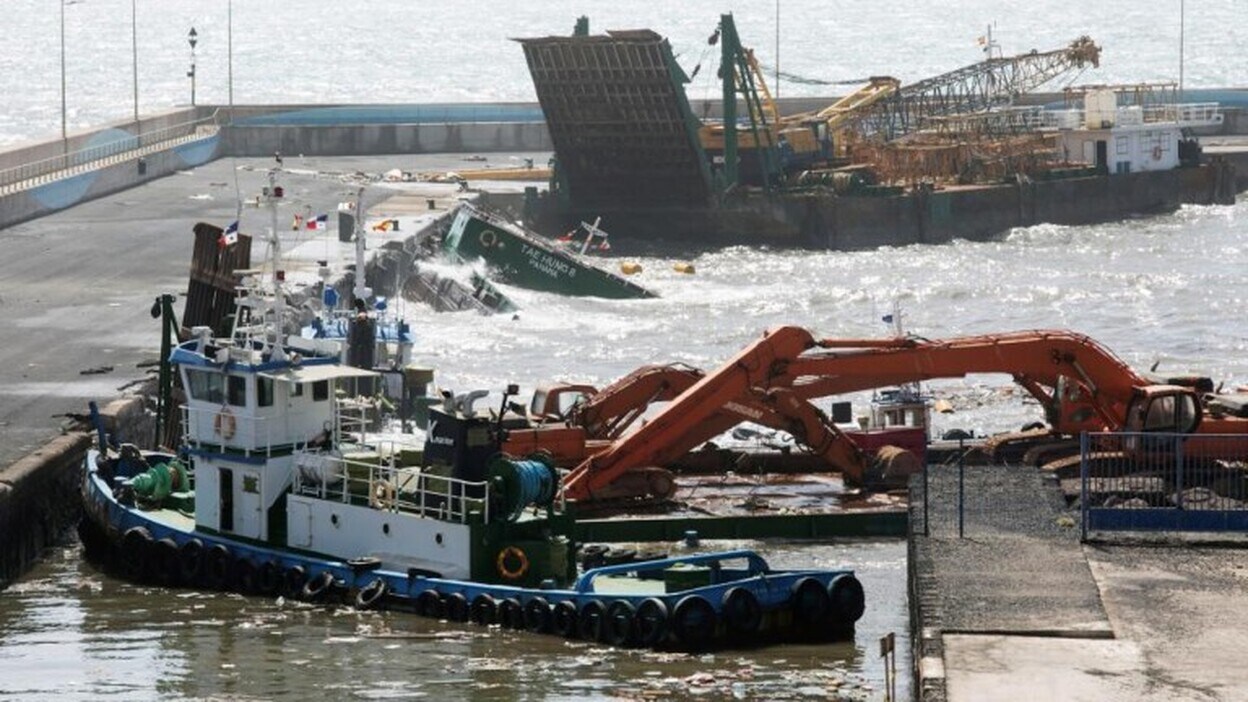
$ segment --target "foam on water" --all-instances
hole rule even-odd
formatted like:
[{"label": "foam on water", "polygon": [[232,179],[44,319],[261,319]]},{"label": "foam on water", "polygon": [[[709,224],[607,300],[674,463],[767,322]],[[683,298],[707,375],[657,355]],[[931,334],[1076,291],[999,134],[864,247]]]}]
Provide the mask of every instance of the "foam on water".
[{"label": "foam on water", "polygon": [[[522,309],[516,316],[440,315],[416,309],[414,323],[422,339],[417,352],[438,369],[438,384],[461,391],[476,388],[497,389],[510,380],[526,387],[553,378],[603,384],[646,363],[683,362],[711,370],[774,325],[809,327],[817,336],[847,338],[881,337],[891,332],[881,317],[899,302],[908,332],[931,338],[1032,329],[1066,328],[1092,336],[1140,369],[1160,360],[1162,369],[1196,369],[1231,384],[1248,384],[1248,330],[1242,320],[1248,264],[1248,200],[1231,207],[1185,207],[1174,214],[1088,227],[1039,226],[1014,230],[998,241],[906,246],[859,252],[776,251],[737,246],[695,257],[696,275],[673,273],[669,258],[642,257],[639,281],[663,296],[656,300],[616,301],[567,297],[502,286]],[[1006,375],[934,384],[973,408],[986,407],[974,424],[981,430],[1011,429],[1037,409],[1021,405],[1020,394],[993,390],[1012,383]]]}]

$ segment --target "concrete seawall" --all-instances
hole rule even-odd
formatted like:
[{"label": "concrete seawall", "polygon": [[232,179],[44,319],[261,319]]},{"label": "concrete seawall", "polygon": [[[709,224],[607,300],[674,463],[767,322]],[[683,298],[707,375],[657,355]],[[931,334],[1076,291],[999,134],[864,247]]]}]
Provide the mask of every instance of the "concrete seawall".
[{"label": "concrete seawall", "polygon": [[[80,163],[85,152],[114,144],[119,151],[145,143],[146,138],[193,123],[222,124],[218,133],[145,155],[132,158],[18,192],[0,195],[0,229],[224,157],[263,157],[278,153],[311,156],[371,155],[437,153],[546,152],[554,148],[537,104],[332,105],[209,107],[174,110],[134,121],[121,121],[72,135],[68,140],[51,139],[0,153],[0,172],[33,164]],[[1223,125],[1200,131],[1207,135],[1248,134],[1248,111],[1233,107],[1225,109]],[[825,221],[843,220],[831,231],[851,242],[859,238],[851,221],[858,217],[851,206],[843,218],[834,211],[817,213]],[[781,100],[785,113],[827,103],[825,99]],[[1237,190],[1248,188],[1248,168],[1240,163]],[[700,107],[709,116],[719,112],[715,101]],[[873,236],[880,234],[878,222],[870,227]],[[875,205],[868,203],[857,206],[869,210]],[[938,230],[930,240],[941,241]],[[1236,151],[1227,158],[1245,157]],[[905,219],[905,211],[892,214]],[[815,239],[827,240],[826,232]]]},{"label": "concrete seawall", "polygon": [[553,149],[544,123],[477,123],[473,124],[387,124],[375,125],[231,126],[222,130],[229,156],[266,156],[278,151],[284,153],[322,156],[407,154],[412,153],[479,153],[517,151],[549,151]]},{"label": "concrete seawall", "polygon": [[[0,470],[0,591],[17,578],[39,558],[44,549],[62,539],[68,529],[76,525],[82,513],[80,486],[83,461],[96,436],[83,432],[71,432],[51,439],[41,448]],[[145,410],[141,398],[133,397],[112,402],[100,412],[102,422],[109,436],[128,437],[152,436],[154,418]]]},{"label": "concrete seawall", "polygon": [[179,171],[201,165],[221,156],[221,139],[219,135],[213,135],[165,150],[132,158],[0,197],[0,229],[82,203],[139,186],[156,179],[171,175]]},{"label": "concrete seawall", "polygon": [[81,475],[81,464],[91,440],[85,433],[71,433],[56,438],[34,453],[0,471],[0,545],[0,589],[21,575],[40,555],[44,549],[57,541],[67,528],[75,524],[81,513],[81,502],[78,488]]}]

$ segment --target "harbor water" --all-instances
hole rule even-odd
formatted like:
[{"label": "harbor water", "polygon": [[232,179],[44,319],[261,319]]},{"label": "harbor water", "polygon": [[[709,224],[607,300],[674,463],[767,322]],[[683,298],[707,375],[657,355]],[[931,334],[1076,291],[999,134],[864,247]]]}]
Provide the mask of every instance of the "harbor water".
[{"label": "harbor water", "polygon": [[[680,362],[711,369],[772,326],[793,323],[826,337],[879,337],[891,331],[881,319],[899,306],[907,331],[929,338],[1040,328],[1066,328],[1095,337],[1137,368],[1199,371],[1232,387],[1248,383],[1248,199],[1233,206],[1184,208],[1174,213],[1087,227],[1038,226],[1011,232],[997,241],[845,252],[781,251],[750,247],[698,252],[643,247],[612,231],[612,266],[627,258],[643,265],[637,281],[660,294],[657,300],[605,301],[506,289],[522,310],[516,315],[437,314],[411,303],[403,311],[418,333],[417,358],[437,370],[436,385],[459,392],[558,379],[603,384],[645,363]],[[883,698],[878,638],[896,632],[902,699],[910,695],[904,542],[848,542],[709,544],[758,547],[778,566],[852,567],[864,582],[869,606],[852,643],[781,647],[697,656],[625,651],[513,632],[431,622],[411,615],[316,608],[261,598],[134,586],[95,571],[71,542],[55,549],[35,570],[0,594],[0,700],[265,699],[284,698],[486,700]],[[498,101],[534,99],[520,49],[506,38],[568,33],[576,16],[588,13],[594,30],[649,27],[668,35],[687,70],[705,59],[701,76],[715,75],[706,41],[721,11],[734,10],[744,39],[768,66],[775,66],[776,15],[780,17],[780,64],[786,72],[836,82],[887,73],[910,81],[979,60],[976,39],[994,19],[1006,54],[1054,48],[1086,32],[1105,47],[1104,69],[1080,76],[1080,83],[1178,79],[1178,6],[1113,0],[1093,5],[1066,0],[1009,7],[981,0],[948,3],[686,2],[675,5],[550,1],[483,14],[476,3],[376,1],[343,13],[341,2],[304,0],[296,13],[285,4],[234,3],[233,99],[240,103]],[[139,101],[142,112],[188,102],[186,30],[198,30],[198,100],[219,104],[228,101],[225,2],[137,2]],[[54,3],[12,0],[0,37],[1,146],[56,135],[60,129],[58,17]],[[71,131],[132,115],[130,7],[124,0],[65,3],[68,123]],[[1248,27],[1241,0],[1188,3],[1185,85],[1211,87],[1241,83]],[[937,431],[956,427],[983,433],[1018,428],[1041,414],[1006,377],[976,376],[932,385],[956,410],[938,417]],[[782,96],[837,94],[843,87],[782,81]],[[692,99],[717,97],[702,77],[689,88]],[[693,276],[672,270],[676,261],[693,263]],[[148,346],[159,346],[155,325]]]},{"label": "harbor water", "polygon": [[892,600],[890,607],[873,603],[859,624],[857,640],[849,643],[776,647],[692,655],[620,649],[507,630],[433,621],[404,613],[362,612],[215,592],[145,588],[104,576],[82,561],[76,546],[57,548],[33,572],[0,596],[0,700],[179,700],[358,699],[501,700],[702,699],[878,699],[885,686],[875,641],[887,632],[898,632],[898,650],[908,646],[906,608],[895,606],[905,591],[905,545],[897,540],[836,546],[734,542],[727,546],[762,547],[775,566],[855,567],[871,597]]},{"label": "harbor water", "polygon": [[[773,325],[796,324],[828,337],[880,337],[891,331],[881,318],[899,306],[909,331],[927,338],[1057,326],[1091,334],[1137,367],[1202,371],[1233,386],[1248,384],[1248,330],[1243,323],[1248,265],[1248,200],[1231,207],[1186,207],[1176,213],[1090,227],[1036,227],[1014,231],[998,241],[848,252],[800,252],[741,247],[690,255],[695,274],[675,273],[670,254],[627,255],[633,245],[620,232],[617,258],[641,262],[640,280],[662,297],[630,302],[567,298],[506,287],[521,309],[514,315],[436,314],[410,302],[403,311],[418,333],[417,359],[436,369],[436,386],[457,392],[487,388],[494,407],[505,384],[516,381],[526,393],[540,380],[563,379],[602,384],[644,363],[679,361],[711,369]],[[546,637],[430,622],[408,614],[361,613],[224,594],[136,587],[95,571],[69,543],[0,595],[0,699],[269,699],[324,694],[337,698],[497,699],[501,700],[707,698],[796,699],[838,695],[851,699],[882,699],[883,663],[878,656],[878,637],[897,633],[902,697],[910,687],[905,543],[846,541],[804,543],[703,543],[707,548],[754,546],[780,566],[853,567],[865,585],[869,606],[853,641],[843,645],[778,647],[700,657],[613,650]],[[953,403],[954,413],[938,416],[938,431],[956,426],[982,433],[1014,429],[1041,416],[1004,375],[974,377],[930,384],[930,392]],[[150,348],[158,346],[156,325],[146,334]]]},{"label": "harbor water", "polygon": [[[650,28],[667,37],[686,72],[702,67],[686,91],[692,100],[718,99],[717,48],[706,45],[722,12],[733,12],[744,45],[754,48],[774,92],[783,97],[842,95],[870,76],[890,75],[909,83],[976,62],[985,56],[979,41],[990,24],[1005,56],[1058,48],[1086,33],[1104,48],[1101,68],[1065,77],[1058,85],[1179,81],[1189,88],[1242,87],[1248,31],[1243,0],[1203,0],[1186,3],[1183,32],[1185,46],[1180,77],[1180,3],[1060,0],[1005,5],[991,0],[954,0],[942,3],[884,0],[873,2],[703,0],[640,4],[593,0],[516,3],[482,12],[480,3],[428,0],[415,7],[403,0],[374,0],[346,11],[335,0],[301,0],[296,4],[209,0],[68,0],[64,5],[66,123],[70,132],[191,102],[189,29],[196,28],[196,97],[198,104],[296,104],[484,102],[535,101],[535,94],[520,47],[509,38],[570,34],[577,16],[588,15],[592,32]],[[59,136],[61,125],[61,27],[58,4],[39,0],[5,0],[6,19],[0,30],[0,92],[7,97],[0,119],[0,145]],[[777,64],[783,73],[777,90],[774,77]]]}]

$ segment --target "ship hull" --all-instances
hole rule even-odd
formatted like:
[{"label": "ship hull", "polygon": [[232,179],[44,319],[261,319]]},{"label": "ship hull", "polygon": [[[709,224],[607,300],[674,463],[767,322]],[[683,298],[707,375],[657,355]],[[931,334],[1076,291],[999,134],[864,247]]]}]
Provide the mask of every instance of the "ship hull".
[{"label": "ship hull", "polygon": [[445,246],[453,257],[466,262],[481,259],[488,265],[492,278],[524,288],[567,295],[622,299],[647,298],[654,297],[653,293],[620,276],[600,268],[569,252],[563,250],[541,238],[468,206],[463,206],[457,215],[446,238]]},{"label": "ship hull", "polygon": [[[404,610],[439,619],[505,627],[617,645],[683,650],[698,650],[785,641],[823,641],[850,638],[864,607],[861,586],[850,570],[772,570],[753,552],[737,551],[588,568],[566,587],[524,587],[443,577],[436,573],[385,568],[377,558],[362,557],[345,560],[195,528],[189,517],[166,510],[146,510],[120,500],[109,485],[117,479],[101,469],[100,453],[92,450],[84,462],[82,489],[85,515],[79,531],[89,558],[117,568],[127,579],[165,586],[199,587],[319,603],[345,603],[360,609],[385,608]],[[171,459],[172,455],[147,454],[152,462]],[[676,567],[676,578],[663,572]]]},{"label": "ship hull", "polygon": [[602,227],[628,233],[628,237],[682,247],[740,245],[791,247],[828,250],[864,250],[887,246],[946,243],[958,239],[978,241],[997,239],[1015,228],[1045,224],[1081,226],[1175,211],[1184,204],[1233,204],[1236,193],[1234,170],[1225,163],[1164,171],[1064,178],[1055,180],[910,191],[900,194],[886,190],[876,194],[839,194],[822,187],[771,194],[743,189],[717,204],[698,205],[599,207],[583,211],[568,207],[552,196],[527,202],[533,228],[546,232],[561,231],[588,216],[602,216]]}]

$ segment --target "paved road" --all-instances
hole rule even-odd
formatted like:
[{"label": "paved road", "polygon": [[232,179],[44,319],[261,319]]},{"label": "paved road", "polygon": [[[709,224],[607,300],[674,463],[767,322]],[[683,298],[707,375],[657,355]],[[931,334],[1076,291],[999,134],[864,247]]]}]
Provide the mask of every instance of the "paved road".
[{"label": "paved road", "polygon": [[930,537],[913,536],[924,628],[926,675],[946,681],[943,695],[938,683],[929,698],[960,702],[974,700],[1086,700],[1090,702],[1166,701],[1215,702],[1248,699],[1248,674],[1239,662],[1248,637],[1248,541],[1208,542],[1189,535],[1146,544],[1120,541],[1080,545],[1076,521],[1080,514],[1065,507],[1057,489],[1041,480],[1036,469],[969,466],[966,471],[965,538],[958,538],[956,469],[933,469],[930,484]]}]

